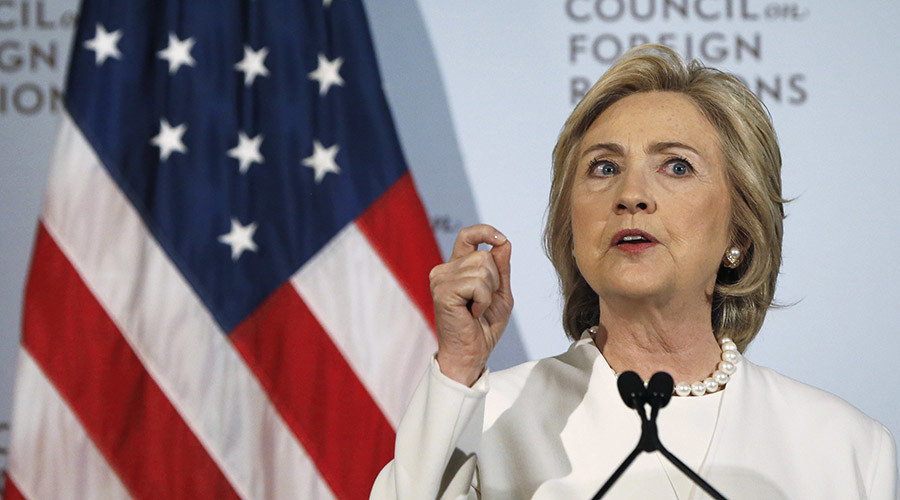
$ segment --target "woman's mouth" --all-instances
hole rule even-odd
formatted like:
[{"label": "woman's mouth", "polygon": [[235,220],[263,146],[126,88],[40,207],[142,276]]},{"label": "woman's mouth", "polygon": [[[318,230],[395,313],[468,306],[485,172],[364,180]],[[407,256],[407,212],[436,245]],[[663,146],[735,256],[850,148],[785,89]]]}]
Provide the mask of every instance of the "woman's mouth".
[{"label": "woman's mouth", "polygon": [[612,241],[612,246],[619,250],[629,253],[635,254],[640,253],[658,244],[658,240],[650,234],[644,231],[637,229],[628,229],[617,232]]}]

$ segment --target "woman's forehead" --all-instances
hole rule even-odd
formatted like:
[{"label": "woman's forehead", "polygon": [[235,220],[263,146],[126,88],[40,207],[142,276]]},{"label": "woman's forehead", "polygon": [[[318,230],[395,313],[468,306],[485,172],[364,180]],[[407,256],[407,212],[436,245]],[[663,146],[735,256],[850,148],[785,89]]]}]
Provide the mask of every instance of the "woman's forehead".
[{"label": "woman's forehead", "polygon": [[690,98],[683,94],[674,92],[646,92],[631,95],[617,101],[601,113],[588,128],[581,141],[581,155],[600,149],[606,149],[613,154],[624,154],[637,148],[648,153],[660,150],[664,146],[681,146],[693,150],[701,156],[718,154],[718,131],[703,114]]}]

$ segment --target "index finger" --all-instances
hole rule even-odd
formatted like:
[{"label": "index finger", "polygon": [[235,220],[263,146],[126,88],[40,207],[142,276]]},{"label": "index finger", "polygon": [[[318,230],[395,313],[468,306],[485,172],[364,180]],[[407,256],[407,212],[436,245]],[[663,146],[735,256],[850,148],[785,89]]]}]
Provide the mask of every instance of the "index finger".
[{"label": "index finger", "polygon": [[492,226],[485,224],[478,224],[461,229],[454,244],[451,260],[467,255],[477,250],[479,244],[483,243],[494,246],[501,245],[508,240],[502,233]]}]

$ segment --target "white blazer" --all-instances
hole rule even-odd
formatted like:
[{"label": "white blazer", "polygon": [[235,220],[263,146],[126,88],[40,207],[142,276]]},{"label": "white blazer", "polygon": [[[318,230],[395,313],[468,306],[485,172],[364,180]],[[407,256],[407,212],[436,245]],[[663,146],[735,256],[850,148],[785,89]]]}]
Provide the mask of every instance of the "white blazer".
[{"label": "white blazer", "polygon": [[[397,431],[395,459],[380,472],[370,496],[372,500],[473,499],[590,499],[638,442],[641,427],[636,413],[622,405],[615,383],[615,375],[587,335],[563,354],[484,376],[470,389],[442,375],[435,360],[424,376]],[[743,360],[722,394],[719,415],[706,456],[698,473],[730,500],[794,500],[846,499],[899,500],[895,442],[885,427],[837,397]],[[659,459],[645,453],[628,469],[604,499],[678,499]],[[692,499],[710,498],[697,487],[691,494]]]}]

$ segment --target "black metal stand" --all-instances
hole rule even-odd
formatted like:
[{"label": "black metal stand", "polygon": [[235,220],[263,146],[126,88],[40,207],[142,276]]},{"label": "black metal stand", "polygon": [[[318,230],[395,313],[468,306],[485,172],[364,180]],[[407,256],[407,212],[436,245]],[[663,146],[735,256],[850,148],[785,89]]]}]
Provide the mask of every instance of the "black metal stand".
[{"label": "black metal stand", "polygon": [[642,433],[638,444],[595,495],[591,500],[599,500],[605,495],[615,482],[637,457],[642,452],[659,451],[677,468],[716,500],[727,500],[727,499],[664,447],[659,440],[656,422],[659,408],[653,407],[649,420],[642,404],[636,411],[640,415],[642,422]]}]

